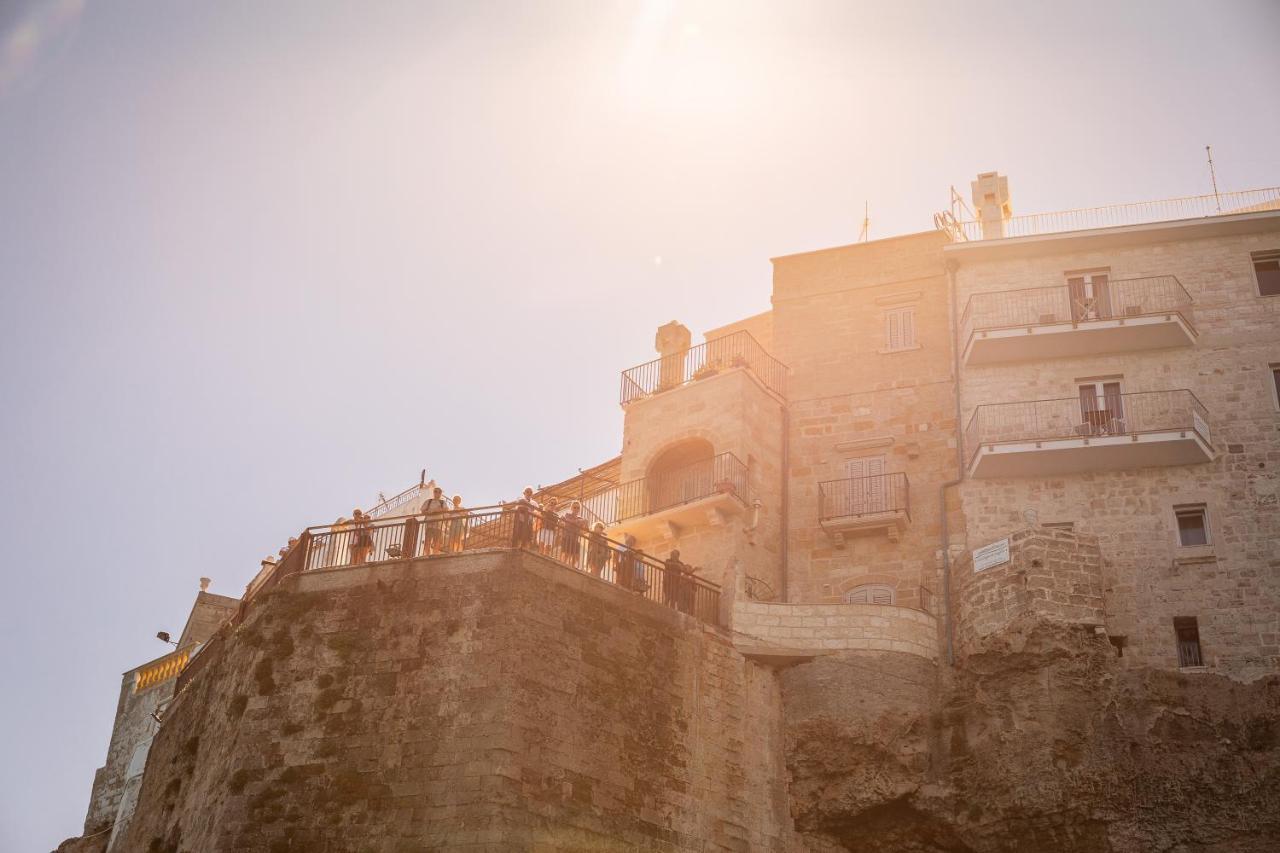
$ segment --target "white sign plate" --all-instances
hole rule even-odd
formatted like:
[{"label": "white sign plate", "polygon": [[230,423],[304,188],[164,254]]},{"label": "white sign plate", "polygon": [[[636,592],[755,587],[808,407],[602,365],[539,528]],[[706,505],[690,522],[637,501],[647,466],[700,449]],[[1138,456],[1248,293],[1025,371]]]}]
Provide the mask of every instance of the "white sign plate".
[{"label": "white sign plate", "polygon": [[979,572],[989,568],[1009,562],[1010,558],[1009,545],[1009,539],[1005,538],[972,551],[973,564],[974,572]]}]

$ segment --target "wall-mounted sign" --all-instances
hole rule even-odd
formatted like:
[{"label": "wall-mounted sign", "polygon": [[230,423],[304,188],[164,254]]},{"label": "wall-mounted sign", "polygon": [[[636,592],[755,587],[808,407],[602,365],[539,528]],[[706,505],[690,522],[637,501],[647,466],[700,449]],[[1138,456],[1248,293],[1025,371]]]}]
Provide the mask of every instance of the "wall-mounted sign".
[{"label": "wall-mounted sign", "polygon": [[1005,538],[972,551],[973,565],[974,572],[979,572],[989,568],[1010,562],[1009,539]]}]

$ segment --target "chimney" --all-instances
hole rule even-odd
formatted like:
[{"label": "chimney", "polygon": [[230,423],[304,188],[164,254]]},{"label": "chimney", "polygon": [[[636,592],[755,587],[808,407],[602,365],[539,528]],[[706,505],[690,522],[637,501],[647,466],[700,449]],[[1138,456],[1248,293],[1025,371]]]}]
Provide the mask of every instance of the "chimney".
[{"label": "chimney", "polygon": [[683,381],[685,355],[690,351],[691,334],[688,328],[674,320],[658,328],[655,338],[655,347],[661,357],[660,368],[659,388],[663,390],[677,386]]},{"label": "chimney", "polygon": [[972,201],[982,228],[982,239],[997,239],[1005,236],[1005,221],[1012,216],[1007,177],[999,176],[997,172],[979,173],[976,180],[971,183]]}]

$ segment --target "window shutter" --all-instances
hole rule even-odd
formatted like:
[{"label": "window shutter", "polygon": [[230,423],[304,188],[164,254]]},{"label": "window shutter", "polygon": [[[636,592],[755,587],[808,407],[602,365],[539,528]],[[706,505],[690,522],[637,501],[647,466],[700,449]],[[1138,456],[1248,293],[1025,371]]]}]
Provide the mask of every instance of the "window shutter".
[{"label": "window shutter", "polygon": [[898,312],[895,311],[888,314],[888,349],[892,350],[902,348],[902,333],[901,318]]},{"label": "window shutter", "polygon": [[882,584],[865,584],[854,588],[845,595],[845,602],[851,604],[867,604],[892,605],[895,601],[895,593],[892,587]]},{"label": "window shutter", "polygon": [[916,340],[914,322],[914,309],[907,309],[902,312],[902,347],[909,347],[915,346]]}]

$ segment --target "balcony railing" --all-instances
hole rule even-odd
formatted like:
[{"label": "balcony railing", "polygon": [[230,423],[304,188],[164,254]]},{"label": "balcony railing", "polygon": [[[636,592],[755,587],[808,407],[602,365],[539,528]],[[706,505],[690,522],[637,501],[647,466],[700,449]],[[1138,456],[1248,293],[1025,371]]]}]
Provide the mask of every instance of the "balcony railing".
[{"label": "balcony railing", "polygon": [[135,673],[134,692],[136,693],[179,676],[187,666],[193,654],[199,647],[195,644],[172,652],[139,668]]},{"label": "balcony railing", "polygon": [[698,345],[681,354],[662,358],[628,369],[622,373],[620,401],[623,405],[694,382],[734,368],[744,368],[752,372],[767,389],[781,397],[785,397],[785,387],[788,368],[766,351],[745,329]]},{"label": "balcony railing", "polygon": [[749,471],[747,466],[732,453],[726,452],[713,457],[622,484],[594,495],[584,502],[584,508],[609,526],[720,494],[731,495],[745,506],[749,503]]},{"label": "balcony railing", "polygon": [[[1074,231],[1229,215],[1280,209],[1280,187],[1080,209],[1013,217],[1003,220],[1003,237],[1022,237]],[[939,221],[939,227],[948,232],[956,241],[979,241],[984,239],[983,223],[979,220],[959,222],[942,217],[948,221]]]},{"label": "balcony railing", "polygon": [[819,482],[820,522],[845,518],[859,518],[901,512],[909,514],[909,483],[905,472]]},{"label": "balcony railing", "polygon": [[712,624],[719,624],[719,587],[687,573],[667,569],[665,562],[588,530],[584,521],[579,525],[526,504],[516,502],[427,516],[418,515],[376,520],[366,525],[321,526],[308,528],[306,537],[295,547],[304,548],[304,570],[328,569],[482,551],[523,549],[529,550]]},{"label": "balcony railing", "polygon": [[1088,294],[1065,285],[973,294],[968,300],[961,322],[962,341],[968,341],[975,332],[1177,313],[1189,321],[1192,298],[1174,275],[1114,280],[1098,285]]},{"label": "balcony railing", "polygon": [[1037,401],[982,405],[977,407],[968,425],[964,438],[967,459],[971,465],[982,445],[1117,436],[1127,436],[1176,431],[1195,431],[1207,444],[1211,444],[1207,410],[1190,390],[1178,390],[1128,393],[1104,397],[1077,397]]}]

